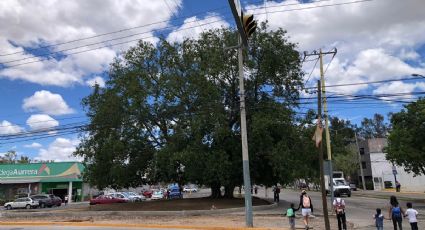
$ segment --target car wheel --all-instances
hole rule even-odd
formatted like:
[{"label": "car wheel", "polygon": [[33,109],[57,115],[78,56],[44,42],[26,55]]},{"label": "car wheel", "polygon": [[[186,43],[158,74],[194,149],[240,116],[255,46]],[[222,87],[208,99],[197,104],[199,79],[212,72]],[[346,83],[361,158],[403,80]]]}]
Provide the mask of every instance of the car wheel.
[{"label": "car wheel", "polygon": [[11,210],[12,209],[11,205],[9,205],[5,208],[8,210]]},{"label": "car wheel", "polygon": [[40,206],[41,208],[45,208],[45,204],[43,203],[41,203]]},{"label": "car wheel", "polygon": [[346,196],[351,197],[351,193],[350,193]]},{"label": "car wheel", "polygon": [[26,209],[31,209],[31,205],[29,204],[27,204],[26,207]]},{"label": "car wheel", "polygon": [[59,203],[55,206],[60,207],[61,205],[61,203]]}]

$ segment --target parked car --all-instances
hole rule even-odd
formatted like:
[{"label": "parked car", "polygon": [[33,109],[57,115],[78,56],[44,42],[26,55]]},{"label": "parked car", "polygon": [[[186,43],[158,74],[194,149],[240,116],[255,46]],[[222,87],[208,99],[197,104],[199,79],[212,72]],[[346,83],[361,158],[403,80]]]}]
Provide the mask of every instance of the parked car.
[{"label": "parked car", "polygon": [[142,195],[140,195],[134,192],[121,192],[123,193],[132,201],[138,202],[143,200],[147,200],[145,199],[147,198]]},{"label": "parked car", "polygon": [[147,190],[145,191],[143,191],[142,194],[145,198],[151,198],[152,197],[152,193],[154,192]]},{"label": "parked car", "polygon": [[91,201],[89,203],[90,205],[103,204],[122,203],[124,203],[128,202],[128,200],[116,197],[115,197],[108,195],[101,195],[95,198],[89,200]]},{"label": "parked car", "polygon": [[24,197],[26,198],[19,198],[12,202],[8,202],[4,204],[4,207],[8,210],[19,208],[27,208],[25,209],[37,208],[39,205],[38,201],[33,199],[29,197]]},{"label": "parked car", "polygon": [[49,196],[52,200],[53,207],[54,206],[59,206],[57,207],[61,206],[62,202],[62,199],[60,197],[56,196],[53,194],[49,194]]},{"label": "parked car", "polygon": [[163,199],[164,197],[164,195],[162,191],[157,191],[153,192],[153,193],[151,197],[152,200],[156,200]]},{"label": "parked car", "polygon": [[353,191],[357,191],[357,187],[356,184],[352,183],[349,184],[351,190]]},{"label": "parked car", "polygon": [[184,187],[183,190],[183,192],[197,192],[197,188],[193,187]]},{"label": "parked car", "polygon": [[183,194],[181,193],[179,188],[172,188],[171,190],[170,188],[168,195],[168,199],[181,199],[183,198]]},{"label": "parked car", "polygon": [[129,202],[134,200],[131,200],[129,196],[127,194],[120,192],[117,192],[108,194],[110,196],[121,199],[126,200],[126,202]]},{"label": "parked car", "polygon": [[45,194],[36,194],[38,195],[34,195],[30,196],[33,200],[38,201],[39,205],[40,208],[51,207],[54,205],[52,200],[49,195]]}]

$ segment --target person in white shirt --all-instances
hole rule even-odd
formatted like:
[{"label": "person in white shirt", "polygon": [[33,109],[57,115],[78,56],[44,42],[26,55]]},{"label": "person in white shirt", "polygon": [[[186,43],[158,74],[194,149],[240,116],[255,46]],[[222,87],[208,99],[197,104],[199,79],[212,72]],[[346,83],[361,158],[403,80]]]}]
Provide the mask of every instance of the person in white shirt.
[{"label": "person in white shirt", "polygon": [[409,220],[410,225],[412,230],[418,230],[417,219],[418,212],[414,209],[412,207],[412,203],[408,202],[410,203],[407,203],[407,209],[405,213],[404,217],[407,217]]},{"label": "person in white shirt", "polygon": [[333,202],[333,206],[337,217],[338,225],[338,229],[341,230],[346,230],[347,228],[346,224],[345,205],[345,201],[341,198],[336,198]]}]

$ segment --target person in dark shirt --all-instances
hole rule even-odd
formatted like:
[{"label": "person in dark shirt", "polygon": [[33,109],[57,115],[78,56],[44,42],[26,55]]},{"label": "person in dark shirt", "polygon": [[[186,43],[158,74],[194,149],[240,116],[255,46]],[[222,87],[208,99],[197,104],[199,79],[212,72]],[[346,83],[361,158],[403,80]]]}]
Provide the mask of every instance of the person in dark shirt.
[{"label": "person in dark shirt", "polygon": [[313,210],[313,205],[311,201],[311,199],[307,194],[305,190],[303,190],[300,197],[300,201],[298,209],[299,208],[301,208],[304,219],[305,229],[309,229],[309,216],[312,214]]}]

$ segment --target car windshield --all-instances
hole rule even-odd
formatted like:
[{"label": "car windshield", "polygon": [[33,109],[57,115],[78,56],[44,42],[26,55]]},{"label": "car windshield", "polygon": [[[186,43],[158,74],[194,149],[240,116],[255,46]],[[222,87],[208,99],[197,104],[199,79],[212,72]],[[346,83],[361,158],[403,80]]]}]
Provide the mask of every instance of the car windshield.
[{"label": "car windshield", "polygon": [[335,185],[345,185],[345,182],[342,180],[335,180]]},{"label": "car windshield", "polygon": [[137,194],[133,192],[128,192],[129,195],[133,196],[137,196]]},{"label": "car windshield", "polygon": [[155,190],[154,195],[162,195],[162,192],[160,191],[156,191]]}]

